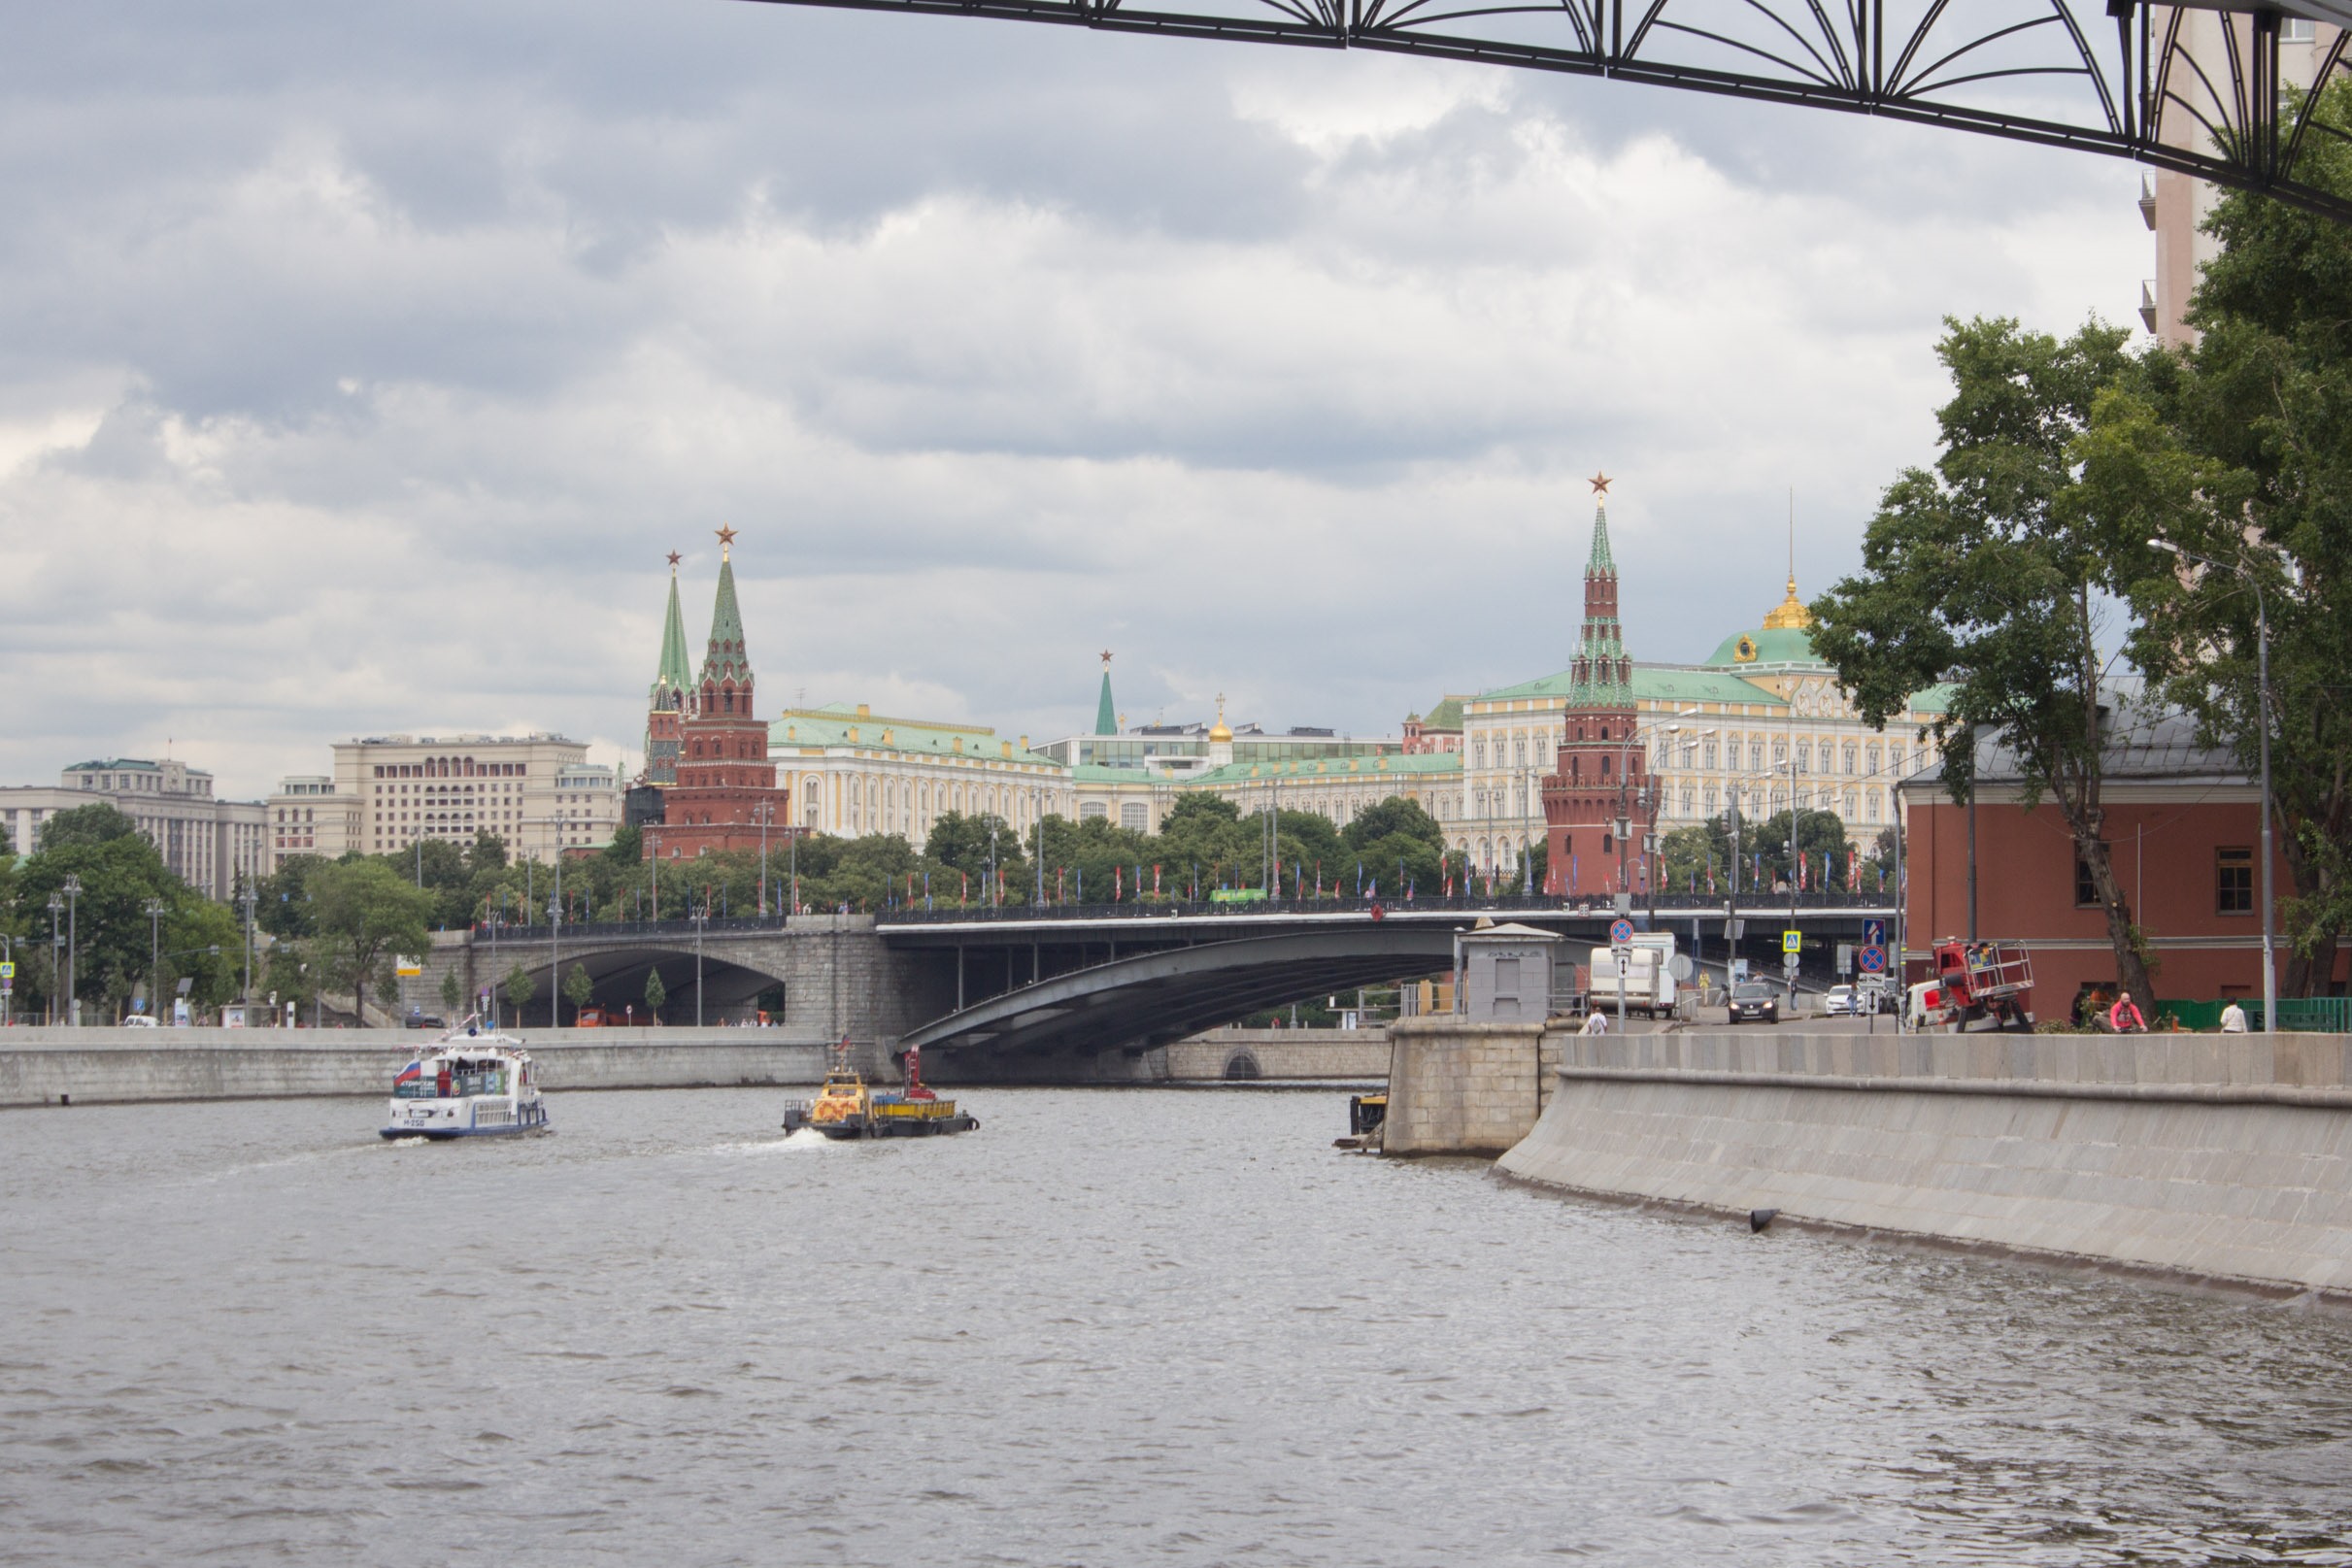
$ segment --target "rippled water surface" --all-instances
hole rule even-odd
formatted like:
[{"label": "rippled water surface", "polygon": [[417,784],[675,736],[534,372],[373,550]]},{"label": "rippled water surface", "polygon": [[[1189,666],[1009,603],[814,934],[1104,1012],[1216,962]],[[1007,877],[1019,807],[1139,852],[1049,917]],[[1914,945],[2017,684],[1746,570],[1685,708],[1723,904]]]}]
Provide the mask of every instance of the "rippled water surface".
[{"label": "rippled water surface", "polygon": [[966,1096],[986,1124],[968,1138],[866,1147],[782,1139],[777,1093],[745,1090],[563,1096],[553,1138],[450,1146],[380,1145],[372,1100],[79,1109],[0,1117],[0,1561],[1031,1564],[1998,1563],[2352,1562],[2352,1334],[2341,1320],[2002,1265],[1588,1206],[1501,1186],[1468,1162],[1386,1163],[1332,1151],[1345,1102],[1334,1093],[984,1091]]}]

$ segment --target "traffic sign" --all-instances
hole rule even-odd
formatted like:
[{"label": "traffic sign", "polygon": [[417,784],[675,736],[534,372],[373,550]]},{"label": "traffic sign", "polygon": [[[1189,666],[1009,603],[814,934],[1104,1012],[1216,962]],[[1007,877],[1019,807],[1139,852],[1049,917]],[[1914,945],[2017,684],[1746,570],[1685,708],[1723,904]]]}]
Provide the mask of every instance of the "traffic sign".
[{"label": "traffic sign", "polygon": [[0,961],[0,980],[12,980],[16,971],[16,967],[13,961]]},{"label": "traffic sign", "polygon": [[1858,989],[1862,994],[1876,996],[1884,993],[1887,984],[1886,977],[1882,974],[1865,972],[1857,982]]},{"label": "traffic sign", "polygon": [[1630,945],[1633,934],[1633,928],[1630,920],[1620,918],[1612,921],[1609,930],[1609,937],[1612,947],[1627,947]]},{"label": "traffic sign", "polygon": [[1798,970],[1800,963],[1800,955],[1795,951],[1784,953],[1783,961],[1785,970],[1793,974]]},{"label": "traffic sign", "polygon": [[1802,950],[1802,932],[1798,929],[1787,929],[1783,931],[1781,948],[1784,954],[1798,954]]},{"label": "traffic sign", "polygon": [[1879,946],[1865,946],[1859,952],[1859,966],[1865,977],[1884,974],[1887,958],[1886,950]]},{"label": "traffic sign", "polygon": [[1878,948],[1883,949],[1886,945],[1886,921],[1882,918],[1867,918],[1863,921],[1863,946],[1866,948]]}]

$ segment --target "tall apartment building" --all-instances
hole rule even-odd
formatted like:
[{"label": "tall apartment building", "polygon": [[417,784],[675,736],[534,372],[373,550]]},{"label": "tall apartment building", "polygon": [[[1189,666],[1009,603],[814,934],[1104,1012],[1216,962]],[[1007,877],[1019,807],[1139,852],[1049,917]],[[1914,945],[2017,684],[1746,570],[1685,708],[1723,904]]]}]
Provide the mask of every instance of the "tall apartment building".
[{"label": "tall apartment building", "polygon": [[502,838],[510,855],[548,860],[560,853],[609,845],[620,822],[620,795],[613,766],[588,763],[586,745],[553,734],[511,736],[461,734],[442,737],[400,735],[359,739],[334,744],[332,775],[287,778],[269,801],[272,867],[296,854],[389,853],[433,838],[467,845],[485,831]]},{"label": "tall apartment building", "polygon": [[59,785],[0,786],[0,825],[6,826],[12,851],[22,855],[36,851],[41,824],[58,813],[104,800],[127,816],[157,850],[166,866],[189,885],[216,899],[229,898],[240,875],[256,875],[268,869],[266,811],[260,803],[224,801],[215,796],[213,775],[176,760],[116,758],[79,763],[62,770]]}]

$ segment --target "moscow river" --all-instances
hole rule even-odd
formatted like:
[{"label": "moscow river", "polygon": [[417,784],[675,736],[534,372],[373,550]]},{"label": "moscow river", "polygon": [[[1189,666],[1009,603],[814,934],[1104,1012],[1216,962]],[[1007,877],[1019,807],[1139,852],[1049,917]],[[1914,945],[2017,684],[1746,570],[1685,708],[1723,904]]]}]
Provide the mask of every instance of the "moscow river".
[{"label": "moscow river", "polygon": [[989,1090],[965,1096],[983,1129],[933,1143],[835,1146],[775,1132],[784,1096],[757,1090],[557,1095],[554,1137],[448,1146],[378,1143],[379,1100],[89,1108],[0,1114],[0,1561],[13,1563],[1041,1564],[1733,1564],[2352,1562],[2352,1326],[2333,1318],[1986,1261],[1583,1204],[1498,1185],[1474,1162],[1388,1162],[1332,1151],[1346,1114],[1341,1092]]}]

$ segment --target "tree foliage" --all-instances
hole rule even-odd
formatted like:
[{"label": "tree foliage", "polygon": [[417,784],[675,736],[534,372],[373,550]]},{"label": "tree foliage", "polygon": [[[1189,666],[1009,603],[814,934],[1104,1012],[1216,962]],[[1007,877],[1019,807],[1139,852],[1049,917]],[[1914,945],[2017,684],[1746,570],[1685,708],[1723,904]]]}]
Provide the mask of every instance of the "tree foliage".
[{"label": "tree foliage", "polygon": [[364,1017],[363,1001],[368,987],[390,979],[390,961],[397,952],[420,956],[429,949],[430,894],[401,880],[381,860],[358,859],[316,868],[307,880],[315,948],[326,966],[325,981],[353,993],[354,1017]]},{"label": "tree foliage", "polygon": [[[2195,717],[2207,742],[2228,746],[2250,774],[2257,768],[2265,717],[2258,699],[2258,607],[2268,611],[2274,821],[2294,896],[2282,908],[2293,950],[2285,989],[2299,995],[2324,988],[2352,913],[2352,620],[2340,609],[2352,589],[2352,228],[2247,192],[2224,195],[2205,225],[2221,244],[2193,293],[2187,318],[2201,334],[2193,348],[2153,352],[2096,411],[2085,472],[2117,520],[2112,545],[2138,618],[2132,654],[2170,700]],[[2304,142],[2297,176],[2352,195],[2352,143],[2316,134]],[[2323,121],[2352,122],[2352,84],[2337,79],[2318,111]],[[2204,566],[2148,548],[2154,538],[2216,564]]]},{"label": "tree foliage", "polygon": [[1932,727],[1955,799],[1966,799],[1973,787],[1979,736],[2013,755],[2030,808],[2045,795],[2054,802],[2097,888],[2123,984],[2146,1010],[2154,1001],[2141,937],[2102,836],[2102,725],[2117,703],[2101,650],[2103,595],[2120,583],[2111,552],[2115,520],[2081,473],[2083,442],[2099,398],[2126,370],[2125,331],[2092,322],[2066,339],[2023,330],[2012,319],[1950,321],[1936,351],[1954,380],[1954,397],[1937,413],[1942,451],[1934,471],[1908,469],[1888,487],[1865,537],[1864,567],[1814,602],[1814,648],[1838,670],[1864,717],[1877,726],[1907,710],[1912,692],[1943,681],[1950,684],[1948,710]]}]

